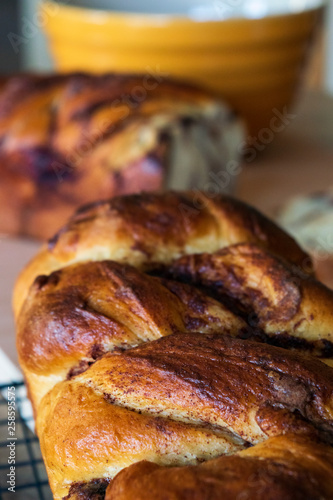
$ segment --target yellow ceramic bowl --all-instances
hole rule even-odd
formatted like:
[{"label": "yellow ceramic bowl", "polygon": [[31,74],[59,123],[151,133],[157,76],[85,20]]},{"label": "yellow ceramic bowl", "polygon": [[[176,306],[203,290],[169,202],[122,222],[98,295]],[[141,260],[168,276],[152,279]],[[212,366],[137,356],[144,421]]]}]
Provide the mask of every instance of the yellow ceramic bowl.
[{"label": "yellow ceramic bowl", "polygon": [[[93,9],[68,5],[68,0],[61,4],[46,0],[42,5],[45,30],[48,36],[56,67],[59,71],[85,70],[95,72],[113,71],[132,72],[158,72],[160,76],[169,75],[195,81],[215,91],[239,111],[248,121],[250,132],[257,134],[260,129],[268,127],[277,110],[282,113],[285,107],[290,105],[296,89],[312,35],[317,24],[322,10],[320,1],[270,0],[260,4],[269,4],[268,13],[249,12],[251,16],[265,14],[257,18],[246,18],[244,14],[226,19],[210,20],[215,15],[230,15],[226,6],[244,4],[244,1],[216,0],[209,3],[213,11],[208,14],[197,6],[192,12],[192,17],[179,14],[147,14]],[[131,1],[132,4],[143,6],[150,4],[156,8],[160,2]],[[290,6],[304,4],[306,9],[290,12]],[[103,1],[109,5],[122,2]],[[90,3],[85,0],[73,0],[79,3]],[[190,5],[192,0],[186,0],[183,4]],[[182,0],[170,2],[181,5]],[[278,4],[274,11],[271,4]],[[210,18],[203,22],[202,16]],[[251,1],[254,6],[261,3]]]}]

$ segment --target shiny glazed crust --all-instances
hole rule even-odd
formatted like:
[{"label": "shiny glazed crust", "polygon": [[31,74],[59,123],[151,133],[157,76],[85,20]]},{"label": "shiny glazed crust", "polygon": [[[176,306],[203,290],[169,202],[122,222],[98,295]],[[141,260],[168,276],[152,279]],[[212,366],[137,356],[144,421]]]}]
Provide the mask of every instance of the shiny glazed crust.
[{"label": "shiny glazed crust", "polygon": [[[167,498],[181,500],[234,500],[238,498],[244,500],[256,500],[260,499],[271,500],[319,500],[331,498],[333,493],[333,449],[323,445],[298,436],[287,435],[271,438],[261,444],[228,457],[222,457],[194,466],[167,468],[149,462],[141,461],[120,472],[106,491],[105,500],[163,500]],[[68,499],[85,498],[76,496],[74,488]],[[169,497],[164,496],[167,490]]]},{"label": "shiny glazed crust", "polygon": [[255,243],[279,255],[307,272],[312,272],[311,260],[295,241],[276,225],[253,208],[241,202],[226,196],[216,194],[212,196],[197,192],[193,192],[135,195],[115,198],[111,200],[98,202],[80,209],[58,233],[43,247],[22,272],[17,281],[14,292],[13,304],[16,317],[21,307],[30,287],[37,276],[51,273],[73,263],[108,259],[130,264],[141,269],[146,269],[157,263],[167,264],[182,255],[216,251],[230,245],[243,242]]},{"label": "shiny glazed crust", "polygon": [[71,265],[48,276],[40,276],[34,283],[19,317],[17,328],[17,344],[20,361],[27,379],[31,396],[36,407],[43,396],[55,383],[85,369],[99,357],[109,351],[124,349],[180,331],[186,332],[195,329],[204,333],[220,331],[234,335],[241,331],[246,332],[247,326],[245,321],[217,301],[193,287],[148,276],[131,266],[110,261],[103,261]]},{"label": "shiny glazed crust", "polygon": [[[101,76],[86,74],[68,74],[47,76],[19,76],[10,78],[0,93],[0,159],[1,165],[0,206],[6,215],[1,218],[0,232],[30,236],[45,239],[54,234],[65,222],[75,209],[85,203],[127,193],[157,190],[166,184],[173,185],[176,169],[178,185],[192,186],[188,163],[200,182],[204,183],[209,170],[220,170],[235,154],[232,139],[238,144],[242,139],[242,127],[239,119],[223,104],[207,93],[185,84],[174,82],[157,75],[106,74]],[[199,130],[202,140],[200,144],[194,137]],[[184,168],[178,169],[181,161]]]},{"label": "shiny glazed crust", "polygon": [[332,493],[333,393],[333,342],[333,292],[314,279],[308,257],[286,234],[252,208],[225,196],[211,197],[193,192],[134,195],[95,204],[78,212],[35,258],[20,276],[15,292],[18,352],[37,416],[37,429],[54,499],[137,500],[146,492],[148,498],[173,500],[235,498],[283,500],[293,498],[330,500]]},{"label": "shiny glazed crust", "polygon": [[103,356],[84,372],[65,382],[57,384],[43,399],[37,413],[37,427],[44,459],[48,468],[50,483],[56,499],[65,497],[69,483],[89,482],[95,478],[111,478],[122,469],[143,459],[162,465],[175,466],[193,464],[225,454],[233,453],[252,444],[256,445],[270,437],[290,433],[314,435],[333,442],[333,370],[318,360],[287,350],[248,340],[236,339],[219,334],[176,333],[121,353],[110,353]]}]

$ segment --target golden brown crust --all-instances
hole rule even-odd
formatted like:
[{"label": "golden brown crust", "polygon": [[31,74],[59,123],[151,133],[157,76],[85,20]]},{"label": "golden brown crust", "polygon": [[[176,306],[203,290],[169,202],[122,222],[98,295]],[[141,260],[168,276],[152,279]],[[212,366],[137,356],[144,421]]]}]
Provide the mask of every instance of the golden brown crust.
[{"label": "golden brown crust", "polygon": [[292,238],[254,209],[229,197],[217,195],[212,199],[198,192],[178,193],[169,192],[162,195],[149,194],[128,196],[94,204],[79,211],[48,245],[43,247],[39,253],[22,272],[15,286],[14,299],[14,308],[16,317],[32,283],[38,275],[47,274],[76,262],[110,259],[131,264],[139,268],[147,268],[155,262],[167,264],[183,255],[204,252],[214,252],[229,245],[244,242],[253,242],[278,254],[294,264],[308,271],[312,270],[309,259]]},{"label": "golden brown crust", "polygon": [[212,254],[200,254],[181,257],[166,268],[158,268],[152,272],[168,275],[172,280],[148,275],[126,264],[109,261],[75,264],[54,272],[49,276],[40,276],[35,280],[17,322],[17,344],[19,359],[27,380],[35,408],[46,392],[57,382],[84,370],[104,353],[118,349],[126,349],[170,334],[176,331],[209,333],[213,332],[245,338],[254,338],[259,341],[314,354],[329,364],[333,364],[333,292],[308,276],[300,273],[286,262],[253,244],[238,244]]},{"label": "golden brown crust", "polygon": [[113,404],[105,397],[87,386],[73,380],[59,384],[45,396],[39,409],[37,419],[37,429],[52,491],[56,500],[60,499],[67,494],[72,483],[103,477],[113,477],[118,471],[136,461],[148,459],[158,463],[169,465],[196,463],[197,459],[204,460],[225,453],[230,453],[241,448],[242,441],[228,433],[217,431],[198,425],[190,425],[182,422],[147,414],[141,414]]},{"label": "golden brown crust", "polygon": [[168,468],[144,461],[133,465],[119,473],[107,489],[105,500],[221,500],[233,500],[237,498],[247,500],[330,500],[333,495],[333,450],[329,447],[298,436],[289,435],[272,438],[261,444],[230,457],[221,457],[196,466]]},{"label": "golden brown crust", "polygon": [[[171,416],[175,413],[179,418],[228,428],[246,440],[252,443],[262,440],[265,432],[261,428],[261,414],[271,407],[275,410],[271,417],[279,423],[278,433],[283,433],[285,417],[279,422],[279,413],[276,409],[298,412],[304,419],[312,422],[314,426],[333,433],[333,370],[313,358],[305,357],[295,352],[247,340],[232,338],[218,334],[178,333],[118,354],[108,353],[82,374],[74,379],[102,393],[114,404],[122,405],[145,412]],[[228,406],[231,400],[233,407]]]},{"label": "golden brown crust", "polygon": [[[128,262],[143,270],[170,264],[173,258],[206,250],[214,251],[238,241],[253,241],[278,253],[282,242],[289,243],[285,257],[296,263],[303,264],[307,257],[290,238],[253,209],[231,198],[220,196],[212,200],[199,193],[170,193],[161,195],[130,196],[96,204],[79,212],[50,242],[23,272],[16,286],[14,301],[17,311],[33,277],[67,266],[51,275],[38,278],[32,288],[17,323],[18,332],[17,341],[20,360],[36,407],[44,394],[57,382],[64,379],[72,369],[74,373],[87,367],[98,356],[117,347],[126,348],[176,331],[220,331],[224,334],[252,336],[254,330],[251,318],[263,308],[252,302],[243,321],[220,303],[192,288],[188,293],[184,285],[163,283],[123,264],[92,263],[75,267],[69,266],[73,262],[110,258],[123,262]],[[293,275],[293,270],[256,246],[243,245],[226,252],[226,257],[244,279],[250,268],[252,276],[258,276],[258,285],[262,288],[261,274],[277,268],[276,274],[280,281],[275,292],[269,286],[265,297],[276,302],[274,294],[286,295],[285,302],[292,303],[291,297],[284,292],[285,276]],[[268,325],[262,332],[269,333],[278,329],[297,339],[296,323],[302,324],[302,314],[293,315],[292,321],[281,323],[263,317],[259,326]],[[211,260],[221,261],[223,254],[211,257],[203,255],[196,258],[206,261],[216,279],[221,279]],[[286,309],[285,304],[278,301],[272,309],[275,315]],[[300,301],[301,292],[296,284],[288,288],[294,292],[294,300]],[[125,287],[133,297],[120,297],[117,287]],[[176,277],[176,267],[185,267],[181,259],[170,268]],[[146,332],[142,333],[140,314],[145,316]],[[218,295],[217,283],[211,283],[211,292]],[[137,313],[128,315],[129,308],[135,305]],[[328,308],[333,302],[333,294],[328,294]],[[324,339],[331,334],[329,328],[323,332]],[[231,286],[229,296],[233,300],[233,291]],[[118,313],[113,312],[116,300]],[[315,336],[320,338],[321,328]],[[328,318],[328,328],[333,321]]]},{"label": "golden brown crust", "polygon": [[[318,444],[318,439],[333,443],[333,369],[317,358],[332,357],[333,293],[313,279],[307,257],[292,239],[254,210],[228,197],[173,192],[160,195],[129,196],[95,204],[78,212],[29,265],[18,280],[14,299],[17,315],[19,357],[37,409],[37,430],[55,499],[102,500],[108,483],[119,471],[136,462],[147,460],[170,468],[161,469],[144,462],[124,471],[108,488],[107,496],[119,500],[141,499],[126,482],[131,476],[140,493],[157,489],[154,499],[164,490],[169,500],[192,500],[194,490],[198,500],[236,497],[282,500],[290,498],[329,499],[332,491],[332,452]],[[233,458],[223,457],[196,468],[174,469],[180,466],[193,465],[230,453],[234,454]],[[184,484],[178,480],[184,472]]]},{"label": "golden brown crust", "polygon": [[[174,132],[186,135],[187,122],[201,123],[214,144],[210,130],[218,122],[217,128],[228,133],[231,126],[240,127],[239,119],[228,114],[227,108],[207,93],[185,84],[147,75],[117,74],[96,75],[82,74],[43,76],[20,76],[10,79],[0,95],[0,157],[1,165],[0,206],[6,206],[6,217],[1,218],[0,231],[46,239],[56,232],[77,207],[85,203],[127,193],[162,189],[167,176]],[[209,166],[210,162],[208,153],[202,152]],[[149,87],[144,85],[147,77],[150,81]]]},{"label": "golden brown crust", "polygon": [[183,256],[166,269],[166,274],[174,279],[204,288],[206,292],[221,301],[226,302],[236,310],[257,332],[258,338],[283,347],[303,349],[332,363],[333,353],[333,291],[289,263],[253,244],[238,244],[212,254]]},{"label": "golden brown crust", "polygon": [[313,358],[260,343],[213,334],[181,334],[177,333],[124,352],[106,354],[87,370],[70,380],[56,385],[43,399],[38,411],[37,429],[52,488],[56,498],[61,498],[71,483],[90,480],[99,477],[111,477],[125,466],[143,459],[166,465],[191,463],[234,451],[248,442],[257,443],[271,436],[294,432],[312,435],[320,434],[331,440],[333,436],[333,370]]},{"label": "golden brown crust", "polygon": [[131,266],[111,261],[103,261],[72,265],[55,272],[48,276],[40,276],[35,280],[19,317],[17,325],[17,347],[21,366],[25,374],[35,409],[46,392],[57,382],[84,370],[99,357],[105,353],[117,349],[126,349],[171,334],[176,331],[222,332],[235,335],[246,328],[246,323],[221,304],[195,288],[182,284],[148,276]]}]

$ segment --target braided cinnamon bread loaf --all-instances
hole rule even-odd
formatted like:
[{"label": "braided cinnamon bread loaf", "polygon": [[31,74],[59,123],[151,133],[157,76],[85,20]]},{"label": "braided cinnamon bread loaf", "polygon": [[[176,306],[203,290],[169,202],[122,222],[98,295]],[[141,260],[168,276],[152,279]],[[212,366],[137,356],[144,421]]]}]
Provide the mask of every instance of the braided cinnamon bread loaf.
[{"label": "braided cinnamon bread loaf", "polygon": [[210,198],[203,193],[172,193],[134,195],[95,204],[80,210],[32,261],[19,277],[14,295],[19,359],[26,378],[37,418],[37,429],[54,499],[125,500],[153,499],[174,500],[232,498],[284,500],[289,498],[330,499],[333,495],[333,367],[333,292],[314,279],[308,257],[289,236],[253,209],[235,200],[221,195]]},{"label": "braided cinnamon bread loaf", "polygon": [[0,221],[0,231],[12,234],[21,234],[45,239],[53,235],[79,205],[99,199],[142,190],[151,191],[165,186],[186,188],[203,186],[211,180],[209,173],[222,173],[230,159],[238,159],[237,145],[242,142],[243,132],[241,122],[226,106],[204,91],[166,79],[160,75],[147,73],[146,75],[102,75],[76,74],[45,76],[21,76],[10,78],[0,94],[0,206],[4,214]]}]

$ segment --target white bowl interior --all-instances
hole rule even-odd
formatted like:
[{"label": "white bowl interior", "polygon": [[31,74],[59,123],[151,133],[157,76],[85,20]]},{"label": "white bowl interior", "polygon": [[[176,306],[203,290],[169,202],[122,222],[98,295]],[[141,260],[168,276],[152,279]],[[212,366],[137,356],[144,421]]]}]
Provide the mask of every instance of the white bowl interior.
[{"label": "white bowl interior", "polygon": [[187,16],[199,20],[209,20],[231,18],[259,18],[274,15],[291,13],[295,13],[319,7],[325,4],[325,0],[168,0],[163,2],[156,0],[58,0],[63,4],[96,9],[120,12],[164,15],[162,14]]}]

